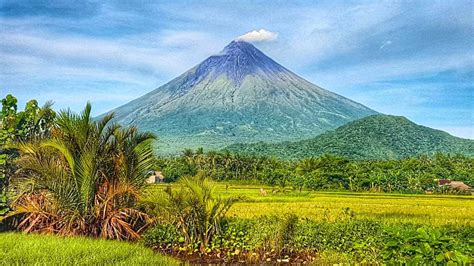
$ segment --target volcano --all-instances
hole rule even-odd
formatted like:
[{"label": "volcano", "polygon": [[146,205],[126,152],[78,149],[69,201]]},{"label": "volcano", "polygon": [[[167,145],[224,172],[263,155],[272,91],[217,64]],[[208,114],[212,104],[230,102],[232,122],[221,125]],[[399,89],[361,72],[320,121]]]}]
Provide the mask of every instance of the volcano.
[{"label": "volcano", "polygon": [[219,149],[234,143],[270,142],[292,141],[313,137],[351,121],[377,113],[361,104],[319,87],[293,73],[267,56],[253,45],[244,41],[232,41],[219,54],[211,56],[173,80],[143,96],[113,110],[117,122],[123,125],[135,125],[140,129],[156,133],[159,138],[158,151],[164,154],[176,153],[186,148]]}]

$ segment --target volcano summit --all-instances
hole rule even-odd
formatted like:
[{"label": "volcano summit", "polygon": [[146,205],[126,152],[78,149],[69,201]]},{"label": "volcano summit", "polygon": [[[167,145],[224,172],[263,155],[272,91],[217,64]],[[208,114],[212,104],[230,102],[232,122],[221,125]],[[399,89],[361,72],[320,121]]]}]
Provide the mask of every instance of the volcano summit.
[{"label": "volcano summit", "polygon": [[207,149],[218,149],[234,143],[267,142],[279,142],[289,140],[297,140],[313,137],[328,130],[334,129],[350,121],[377,113],[358,103],[314,85],[285,68],[267,56],[251,44],[243,41],[232,41],[219,54],[211,56],[193,68],[166,84],[114,110],[116,121],[124,125],[135,125],[141,129],[156,133],[159,138],[159,153],[175,153],[187,148],[203,147]]}]

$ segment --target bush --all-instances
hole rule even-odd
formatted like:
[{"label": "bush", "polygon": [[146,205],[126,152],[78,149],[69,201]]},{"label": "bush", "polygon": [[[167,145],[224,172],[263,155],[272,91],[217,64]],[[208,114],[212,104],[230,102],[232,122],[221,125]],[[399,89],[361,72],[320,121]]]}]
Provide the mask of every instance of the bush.
[{"label": "bush", "polygon": [[331,223],[323,221],[321,222],[306,220],[298,227],[295,236],[292,240],[291,245],[297,249],[302,250],[312,250],[316,252],[328,251],[340,253],[346,253],[352,256],[358,261],[378,261],[380,258],[378,254],[383,240],[382,235],[383,230],[380,224],[376,222],[364,220],[350,220]]},{"label": "bush", "polygon": [[414,230],[393,230],[393,228],[389,228],[386,233],[384,247],[382,252],[384,261],[392,263],[405,263],[424,264],[443,263],[453,262],[461,265],[472,263],[472,259],[473,254],[472,245],[474,242],[472,238],[458,239],[445,233],[448,231],[433,228],[421,227]]},{"label": "bush", "polygon": [[251,243],[251,236],[250,231],[254,225],[251,220],[235,219],[230,220],[224,220],[221,227],[223,231],[215,237],[212,242],[211,245],[212,250],[218,250],[223,249],[231,253],[243,251],[250,251],[256,247]]},{"label": "bush", "polygon": [[[390,225],[374,221],[354,219],[349,213],[346,218],[340,217],[339,221],[335,222],[300,219],[293,215],[283,217],[271,216],[263,216],[256,219],[243,219],[233,218],[222,221],[221,226],[222,231],[213,238],[206,252],[218,254],[220,258],[238,258],[242,260],[252,259],[256,262],[279,259],[293,258],[309,255],[304,258],[318,256],[318,262],[325,263],[352,263],[356,262],[365,263],[377,263],[386,262],[390,264],[425,264],[448,263],[469,264],[473,256],[474,232],[471,227],[459,227],[454,225],[432,228],[421,227],[412,224]],[[193,250],[196,246],[185,245],[184,239],[174,227],[169,225],[158,225],[144,235],[144,240],[147,246],[166,248],[175,247],[180,250]]]},{"label": "bush", "polygon": [[151,143],[155,137],[147,133],[141,133],[134,127],[124,128],[112,123],[113,115],[109,114],[98,120],[94,120],[91,115],[91,105],[87,104],[83,112],[76,114],[70,111],[61,111],[55,121],[54,136],[44,140],[16,143],[20,155],[15,164],[19,167],[10,180],[10,185],[16,198],[11,204],[12,211],[7,215],[17,221],[17,229],[27,232],[49,233],[63,235],[75,235],[132,240],[139,238],[141,233],[151,224],[151,219],[147,214],[137,209],[137,202],[147,186],[146,174],[153,164],[153,152]]},{"label": "bush", "polygon": [[230,207],[236,202],[242,199],[241,197],[226,197],[228,198],[216,197],[214,192],[215,188],[214,183],[206,176],[201,171],[198,175],[190,177],[183,177],[178,180],[180,188],[175,190],[170,186],[166,187],[165,191],[165,198],[158,194],[150,194],[146,202],[154,208],[161,211],[161,215],[167,222],[176,226],[184,237],[186,244],[191,246],[198,245],[200,253],[205,253],[209,249],[209,245],[215,235],[221,233],[220,225]]},{"label": "bush", "polygon": [[166,224],[157,224],[152,228],[146,231],[143,235],[143,239],[142,240],[145,245],[150,247],[164,249],[169,249],[178,246],[184,242],[184,238],[177,229],[174,225]]}]

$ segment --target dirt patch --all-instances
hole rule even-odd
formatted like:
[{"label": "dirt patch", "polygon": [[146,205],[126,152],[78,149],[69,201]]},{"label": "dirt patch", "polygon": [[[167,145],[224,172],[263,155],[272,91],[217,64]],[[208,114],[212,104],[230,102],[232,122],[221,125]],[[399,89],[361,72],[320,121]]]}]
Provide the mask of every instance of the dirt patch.
[{"label": "dirt patch", "polygon": [[184,251],[177,248],[170,248],[164,249],[157,247],[152,248],[158,252],[166,255],[170,255],[193,265],[220,265],[224,264],[241,265],[255,264],[262,265],[273,265],[278,264],[295,265],[308,264],[316,259],[317,254],[312,252],[278,252],[261,249],[253,251],[231,252],[227,250],[212,251],[207,253],[194,252]]}]

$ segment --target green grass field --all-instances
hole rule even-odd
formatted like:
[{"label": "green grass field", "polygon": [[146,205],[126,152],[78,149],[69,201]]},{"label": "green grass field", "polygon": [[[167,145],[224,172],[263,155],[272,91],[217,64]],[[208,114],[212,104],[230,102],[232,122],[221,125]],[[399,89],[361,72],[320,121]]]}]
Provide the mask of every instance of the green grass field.
[{"label": "green grass field", "polygon": [[[272,188],[254,185],[234,185],[230,184],[227,191],[225,183],[218,183],[216,193],[224,197],[232,195],[241,195],[246,197],[246,201],[235,204],[230,210],[227,216],[235,216],[243,218],[250,218],[265,215],[284,215],[288,213],[292,213],[304,218],[308,218],[316,220],[326,219],[330,221],[340,219],[343,213],[347,213],[347,207],[358,218],[363,218],[380,221],[387,223],[410,223],[432,225],[441,225],[452,224],[474,226],[474,197],[470,196],[442,195],[429,195],[374,193],[334,192],[291,191],[272,193]],[[159,184],[150,186],[152,190],[161,191],[166,185]],[[260,195],[260,188],[265,188],[267,196]]]},{"label": "green grass field", "polygon": [[137,244],[108,240],[103,240],[75,237],[65,237],[41,235],[13,233],[0,233],[0,265],[103,265],[117,264],[122,265],[179,265],[178,261],[174,259],[160,255],[147,248]]}]

